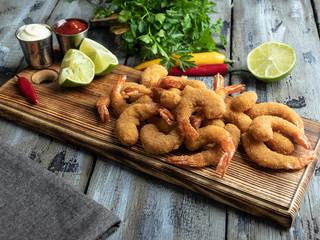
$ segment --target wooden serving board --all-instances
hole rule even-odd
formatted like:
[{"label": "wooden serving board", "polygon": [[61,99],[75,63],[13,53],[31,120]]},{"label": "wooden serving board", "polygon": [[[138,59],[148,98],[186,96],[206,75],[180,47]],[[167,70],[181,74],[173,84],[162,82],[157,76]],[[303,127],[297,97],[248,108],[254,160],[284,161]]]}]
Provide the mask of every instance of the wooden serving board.
[{"label": "wooden serving board", "polygon": [[[9,119],[38,131],[59,139],[69,142],[92,151],[141,171],[207,196],[213,199],[257,216],[270,219],[286,227],[290,227],[295,217],[317,164],[318,158],[304,169],[297,171],[283,171],[264,169],[249,161],[241,145],[235,155],[224,178],[217,174],[214,167],[209,167],[198,169],[177,167],[163,161],[168,155],[154,155],[146,153],[139,142],[133,147],[123,147],[114,135],[115,120],[114,116],[109,124],[101,122],[95,107],[96,102],[104,92],[105,87],[116,82],[119,74],[126,74],[129,81],[138,81],[141,72],[125,66],[120,65],[115,68],[113,72],[103,77],[96,78],[90,85],[80,88],[61,88],[56,81],[45,84],[33,84],[39,98],[39,104],[32,104],[26,98],[22,96],[18,87],[16,78],[12,78],[0,88],[0,116]],[[318,156],[319,146],[320,123],[305,118],[305,132]],[[29,79],[37,70],[27,69],[18,74]],[[181,155],[187,151],[182,148],[169,154],[172,155]],[[59,71],[60,65],[56,63],[48,68]],[[301,147],[297,146],[296,155],[304,151]]]}]

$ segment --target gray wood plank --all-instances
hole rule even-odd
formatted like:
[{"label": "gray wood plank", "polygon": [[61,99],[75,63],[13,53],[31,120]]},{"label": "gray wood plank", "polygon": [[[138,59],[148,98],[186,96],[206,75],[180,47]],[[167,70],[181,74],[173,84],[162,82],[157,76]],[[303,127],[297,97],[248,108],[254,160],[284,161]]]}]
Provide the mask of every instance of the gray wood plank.
[{"label": "gray wood plank", "polygon": [[[232,75],[232,83],[245,83],[248,89],[254,89],[258,94],[260,102],[274,101],[286,104],[298,112],[301,116],[320,121],[320,117],[318,103],[320,99],[318,93],[313,89],[319,89],[319,83],[315,78],[320,74],[319,63],[319,53],[320,47],[318,34],[312,8],[310,1],[258,1],[249,3],[246,1],[235,1],[233,9],[232,42],[232,58],[237,60],[235,66],[241,68],[246,69],[246,57],[249,52],[261,43],[268,41],[278,41],[286,43],[294,47],[297,55],[297,60],[295,68],[287,78],[277,83],[264,83],[256,80],[248,74],[236,74]],[[289,229],[280,228],[263,220],[229,209],[228,228],[228,235],[231,239],[242,237],[245,239],[293,239],[312,239],[319,238],[319,209],[320,205],[319,196],[319,180],[316,173],[311,182],[310,186],[302,203],[301,208],[293,226]]]},{"label": "gray wood plank", "polygon": [[312,8],[313,6],[313,11],[316,23],[316,24],[318,31],[319,37],[320,35],[320,13],[319,15],[320,11],[320,2],[317,0],[311,0]]},{"label": "gray wood plank", "polygon": [[84,192],[87,186],[88,180],[91,173],[94,161],[92,154],[67,143],[52,139],[52,138],[18,125],[6,120],[0,119],[0,136],[2,140],[21,151],[27,156],[48,170],[52,172],[78,190]]},{"label": "gray wood plank", "polygon": [[122,221],[120,228],[108,239],[214,239],[223,239],[225,234],[224,228],[225,220],[225,209],[224,205],[184,189],[172,185],[163,181],[139,172],[112,161],[100,158],[97,162],[96,167],[91,179],[87,194],[95,200],[103,205],[119,216]]}]

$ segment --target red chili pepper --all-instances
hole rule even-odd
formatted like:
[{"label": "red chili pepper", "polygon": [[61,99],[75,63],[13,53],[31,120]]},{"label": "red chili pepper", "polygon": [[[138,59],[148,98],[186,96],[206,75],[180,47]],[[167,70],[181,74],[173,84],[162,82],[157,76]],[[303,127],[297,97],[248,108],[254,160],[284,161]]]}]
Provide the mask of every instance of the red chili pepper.
[{"label": "red chili pepper", "polygon": [[180,76],[180,75],[197,76],[214,75],[218,73],[221,73],[219,74],[224,75],[231,72],[238,71],[244,71],[246,70],[235,69],[231,67],[227,64],[209,64],[205,65],[200,65],[194,68],[186,68],[186,72],[185,72],[179,67],[171,67],[173,68],[169,71],[169,75]]},{"label": "red chili pepper", "polygon": [[39,101],[34,89],[32,85],[28,79],[23,77],[18,77],[20,76],[16,75],[18,78],[18,85],[20,89],[24,96],[34,103],[38,103]]}]

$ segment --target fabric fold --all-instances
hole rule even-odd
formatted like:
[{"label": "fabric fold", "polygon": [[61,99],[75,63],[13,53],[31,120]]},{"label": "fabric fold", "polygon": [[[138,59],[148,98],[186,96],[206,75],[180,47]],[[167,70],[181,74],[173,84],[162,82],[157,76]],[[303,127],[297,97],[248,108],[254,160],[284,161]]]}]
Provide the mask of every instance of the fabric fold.
[{"label": "fabric fold", "polygon": [[21,239],[26,240],[43,239],[47,240],[66,239],[70,240],[74,239],[78,240],[85,239],[104,239],[117,229],[120,223],[120,219],[101,205],[82,193],[78,191],[32,160],[24,155],[19,151],[0,141],[0,239]]}]

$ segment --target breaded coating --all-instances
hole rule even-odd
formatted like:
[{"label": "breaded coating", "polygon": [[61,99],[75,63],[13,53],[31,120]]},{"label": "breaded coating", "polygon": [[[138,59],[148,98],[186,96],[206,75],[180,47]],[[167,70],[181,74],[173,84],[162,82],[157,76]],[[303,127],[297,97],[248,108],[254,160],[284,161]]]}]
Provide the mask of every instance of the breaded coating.
[{"label": "breaded coating", "polygon": [[284,155],[271,150],[262,141],[258,141],[253,138],[249,132],[245,132],[247,133],[242,134],[241,138],[242,144],[250,160],[263,167],[274,169],[278,169],[295,170],[300,169],[311,163],[315,156],[314,150],[307,153],[299,157],[290,155]]},{"label": "breaded coating", "polygon": [[181,134],[179,129],[177,126],[171,130],[168,134],[166,134],[160,131],[156,125],[152,124],[146,124],[141,128],[140,133],[140,137],[142,144],[143,147],[147,152],[155,154],[165,154],[177,149],[178,149],[183,142],[184,138]]},{"label": "breaded coating", "polygon": [[144,70],[144,71],[141,75],[140,79],[140,83],[149,88],[150,88],[156,85],[160,79],[161,79],[167,76],[168,74],[168,70],[167,72],[166,68],[161,65],[157,64],[152,64]]}]

